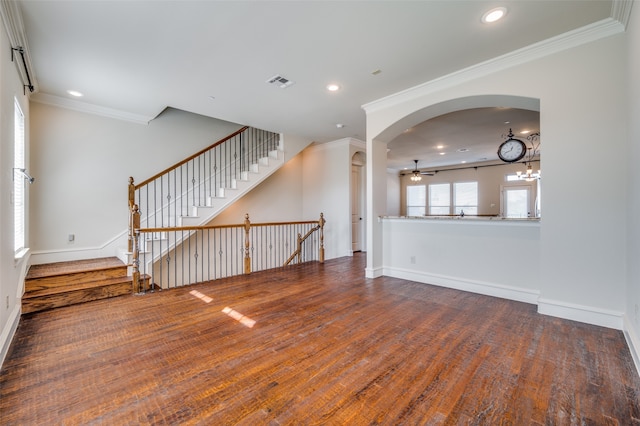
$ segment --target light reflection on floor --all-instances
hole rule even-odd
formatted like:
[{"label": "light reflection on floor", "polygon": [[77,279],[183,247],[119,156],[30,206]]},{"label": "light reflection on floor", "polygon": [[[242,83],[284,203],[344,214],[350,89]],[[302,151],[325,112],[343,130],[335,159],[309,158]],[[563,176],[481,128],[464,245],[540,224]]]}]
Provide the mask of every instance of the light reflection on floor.
[{"label": "light reflection on floor", "polygon": [[213,299],[210,297],[203,294],[196,290],[191,290],[193,291],[188,292],[192,295],[202,300],[206,303],[210,303]]},{"label": "light reflection on floor", "polygon": [[222,311],[224,313],[249,328],[252,328],[255,324],[257,322],[245,316],[234,310],[229,307],[225,307]]}]

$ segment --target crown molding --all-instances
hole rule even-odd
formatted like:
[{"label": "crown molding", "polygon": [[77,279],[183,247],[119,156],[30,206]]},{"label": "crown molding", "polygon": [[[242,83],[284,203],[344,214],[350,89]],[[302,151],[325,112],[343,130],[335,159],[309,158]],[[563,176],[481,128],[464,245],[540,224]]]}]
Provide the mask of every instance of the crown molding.
[{"label": "crown molding", "polygon": [[350,146],[354,146],[366,150],[366,143],[360,140],[350,137],[347,137],[327,142],[315,142],[306,148],[304,148],[310,152],[330,149],[335,147]]},{"label": "crown molding", "polygon": [[115,119],[146,125],[156,117],[136,114],[114,109],[60,97],[43,93],[38,93],[31,96],[31,100],[39,103],[59,107],[76,111],[105,117]]},{"label": "crown molding", "polygon": [[612,5],[611,13],[611,17],[621,23],[626,30],[629,20],[633,3],[633,0],[613,0]]},{"label": "crown molding", "polygon": [[[37,90],[38,85],[34,69],[31,60],[29,47],[19,2],[14,0],[0,0],[0,15],[12,49],[20,47],[23,49],[24,60],[29,73],[31,84]],[[18,65],[18,61],[14,61],[24,84],[26,84],[27,78],[24,70]]]},{"label": "crown molding", "polygon": [[405,103],[417,98],[442,90],[519,65],[576,47],[610,36],[624,32],[624,25],[616,19],[608,18],[600,21],[514,51],[480,63],[388,96],[368,103],[361,106],[367,114]]}]

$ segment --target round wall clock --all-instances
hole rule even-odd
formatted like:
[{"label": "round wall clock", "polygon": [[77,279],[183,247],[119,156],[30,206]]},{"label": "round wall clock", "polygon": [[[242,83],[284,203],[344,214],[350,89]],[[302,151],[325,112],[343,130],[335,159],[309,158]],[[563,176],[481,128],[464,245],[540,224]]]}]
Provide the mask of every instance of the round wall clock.
[{"label": "round wall clock", "polygon": [[522,159],[526,155],[527,148],[524,142],[518,139],[510,138],[501,144],[497,152],[499,157],[502,161],[510,163],[518,161]]}]

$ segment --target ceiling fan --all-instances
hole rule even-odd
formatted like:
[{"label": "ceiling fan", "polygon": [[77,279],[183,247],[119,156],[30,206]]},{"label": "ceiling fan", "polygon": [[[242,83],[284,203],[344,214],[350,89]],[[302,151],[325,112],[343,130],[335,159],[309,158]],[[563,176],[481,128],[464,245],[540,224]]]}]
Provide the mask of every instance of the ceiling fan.
[{"label": "ceiling fan", "polygon": [[431,176],[435,176],[436,171],[420,171],[418,168],[418,161],[420,160],[414,160],[415,164],[414,170],[410,173],[412,174],[411,179],[413,181],[418,181],[422,180],[421,175]]}]

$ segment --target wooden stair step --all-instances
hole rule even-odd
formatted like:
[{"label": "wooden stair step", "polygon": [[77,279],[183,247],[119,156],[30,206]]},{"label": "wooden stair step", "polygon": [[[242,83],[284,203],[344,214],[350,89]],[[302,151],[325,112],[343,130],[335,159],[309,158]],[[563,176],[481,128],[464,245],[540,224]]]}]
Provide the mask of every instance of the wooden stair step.
[{"label": "wooden stair step", "polygon": [[77,304],[102,299],[131,294],[132,292],[132,286],[131,282],[122,282],[117,284],[111,285],[93,287],[80,290],[71,291],[60,293],[56,293],[30,298],[23,297],[22,304],[22,313],[24,314]]},{"label": "wooden stair step", "polygon": [[[34,265],[30,268],[25,281],[25,293],[22,298],[22,313],[24,314],[96,300],[124,295],[128,295],[133,293],[132,277],[127,275],[127,265],[114,256],[109,258],[93,259],[38,265]],[[141,277],[144,287],[148,286],[151,277],[145,275]]]},{"label": "wooden stair step", "polygon": [[[115,279],[111,282],[93,286],[85,288],[77,288],[73,290],[43,294],[31,297],[30,295],[24,294],[22,301],[22,313],[25,314],[87,302],[132,294],[132,277],[124,277],[121,279]],[[148,285],[150,277],[146,275],[141,277],[144,283],[143,285]]]},{"label": "wooden stair step", "polygon": [[38,265],[33,265],[29,270],[25,279],[25,292],[41,290],[47,288],[64,286],[102,279],[106,279],[123,276],[127,276],[127,266],[117,258],[113,257],[114,258],[92,259],[69,262],[59,262],[50,264]]},{"label": "wooden stair step", "polygon": [[37,278],[54,275],[75,273],[90,270],[96,270],[117,267],[126,266],[121,260],[116,257],[108,257],[106,258],[98,258],[50,263],[46,264],[32,265],[27,274],[27,279],[32,278]]},{"label": "wooden stair step", "polygon": [[25,292],[23,299],[25,299],[54,294],[78,291],[99,287],[115,285],[125,283],[132,285],[132,277],[128,276],[120,276],[118,277],[114,277],[103,279],[79,282],[71,282],[66,285],[62,285],[51,287],[45,287],[32,290]]}]

